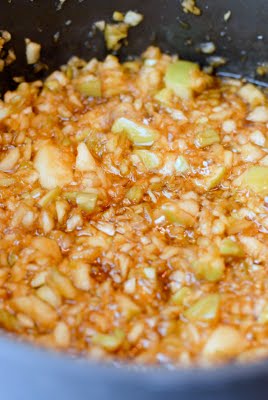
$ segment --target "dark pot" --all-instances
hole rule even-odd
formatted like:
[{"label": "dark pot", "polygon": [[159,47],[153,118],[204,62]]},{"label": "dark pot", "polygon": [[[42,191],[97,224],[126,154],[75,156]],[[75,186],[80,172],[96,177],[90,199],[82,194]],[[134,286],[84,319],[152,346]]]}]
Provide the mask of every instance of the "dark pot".
[{"label": "dark pot", "polygon": [[[123,58],[139,54],[151,43],[156,44],[166,51],[206,64],[208,57],[195,51],[199,43],[211,40],[217,45],[216,55],[225,57],[229,62],[217,71],[221,74],[241,75],[265,85],[265,77],[258,78],[256,71],[257,64],[268,61],[266,42],[268,7],[268,0],[204,0],[199,2],[203,12],[201,18],[182,12],[179,0],[97,0],[68,0],[58,9],[56,0],[1,0],[0,27],[13,33],[10,45],[15,48],[17,60],[0,74],[1,87],[2,93],[8,88],[14,87],[13,76],[24,75],[29,79],[37,79],[32,69],[26,65],[24,38],[28,37],[42,44],[42,61],[48,65],[48,70],[39,72],[38,77],[43,76],[65,62],[74,54],[89,59],[94,56],[102,58],[106,54],[102,36],[98,33],[92,35],[92,22],[103,19],[110,19],[113,11],[137,10],[145,15],[145,22],[131,31],[129,38],[129,45],[121,50],[119,55]],[[0,340],[0,398],[8,400],[36,399],[40,400],[55,399],[73,400],[78,399],[154,400],[173,399],[209,400],[268,399],[268,362],[245,366],[229,365],[208,370],[203,369],[175,370],[108,365],[100,365],[84,360],[72,359],[66,356],[38,349],[3,336]],[[223,16],[230,9],[232,17],[225,23]],[[54,37],[59,31],[59,40],[55,42]]]}]

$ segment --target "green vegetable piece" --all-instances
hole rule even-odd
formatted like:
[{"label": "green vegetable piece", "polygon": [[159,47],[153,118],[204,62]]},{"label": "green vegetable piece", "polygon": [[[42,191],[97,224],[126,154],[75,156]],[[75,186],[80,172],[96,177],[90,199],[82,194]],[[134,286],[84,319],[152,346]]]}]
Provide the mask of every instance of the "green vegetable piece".
[{"label": "green vegetable piece", "polygon": [[41,207],[45,207],[55,200],[59,195],[61,191],[59,187],[55,187],[57,188],[51,190],[47,193],[38,201],[38,205]]},{"label": "green vegetable piece", "polygon": [[160,165],[160,160],[157,154],[151,151],[147,150],[136,150],[135,149],[134,154],[138,155],[141,160],[146,168],[149,170],[152,170],[158,168]]},{"label": "green vegetable piece", "polygon": [[213,129],[206,129],[201,131],[196,134],[196,138],[195,143],[196,147],[203,148],[211,145],[215,143],[219,143],[220,141],[220,137],[218,133]]},{"label": "green vegetable piece", "polygon": [[175,168],[176,172],[184,173],[188,171],[190,167],[187,161],[184,156],[178,156],[175,162]]},{"label": "green vegetable piece", "polygon": [[220,302],[220,298],[219,294],[210,294],[200,299],[184,312],[184,316],[189,320],[193,322],[198,321],[211,321],[216,319],[218,315],[219,311]]},{"label": "green vegetable piece", "polygon": [[247,169],[238,179],[238,184],[239,184],[241,188],[246,188],[254,192],[264,196],[268,195],[268,167],[262,166],[252,166]]},{"label": "green vegetable piece", "polygon": [[101,97],[102,93],[101,92],[101,83],[100,79],[97,78],[92,76],[85,76],[80,78],[75,82],[75,86],[78,91],[84,96],[91,97]]},{"label": "green vegetable piece", "polygon": [[120,133],[125,132],[134,145],[139,146],[151,146],[154,142],[158,135],[158,132],[154,129],[142,124],[139,124],[124,117],[122,117],[117,119],[114,123],[112,127],[112,133]]},{"label": "green vegetable piece", "polygon": [[184,100],[188,100],[192,98],[193,92],[194,77],[195,73],[199,71],[199,68],[197,64],[191,62],[179,60],[173,63],[169,64],[164,78],[165,84],[167,88],[172,90],[177,96]]},{"label": "green vegetable piece", "polygon": [[206,255],[194,262],[192,266],[194,271],[198,278],[207,280],[208,281],[212,282],[216,282],[220,280],[223,276],[225,268],[225,264],[223,258],[219,257],[216,257],[212,255]]},{"label": "green vegetable piece", "polygon": [[96,334],[96,335],[92,337],[92,343],[96,345],[100,346],[106,350],[112,352],[118,350],[123,343],[125,338],[125,335],[123,331],[119,329],[116,329],[113,334]]},{"label": "green vegetable piece", "polygon": [[171,202],[164,203],[161,208],[168,222],[183,226],[184,227],[191,227],[194,225],[195,221],[194,217],[186,212],[180,208],[178,206],[175,201],[169,201]]},{"label": "green vegetable piece", "polygon": [[126,198],[132,202],[134,203],[138,203],[142,200],[143,194],[144,193],[142,188],[139,186],[133,186],[127,191],[126,196]]},{"label": "green vegetable piece", "polygon": [[219,250],[221,255],[226,256],[238,257],[242,257],[244,256],[244,252],[241,246],[236,242],[228,238],[222,240]]}]

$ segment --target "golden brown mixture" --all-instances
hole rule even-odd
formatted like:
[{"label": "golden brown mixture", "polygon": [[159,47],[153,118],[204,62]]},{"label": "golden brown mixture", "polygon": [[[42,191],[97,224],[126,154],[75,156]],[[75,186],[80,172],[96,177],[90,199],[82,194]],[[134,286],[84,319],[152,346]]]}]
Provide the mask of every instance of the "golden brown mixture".
[{"label": "golden brown mixture", "polygon": [[120,64],[115,56],[108,56],[103,63],[94,59],[87,63],[74,57],[65,68],[49,76],[45,82],[21,83],[16,91],[6,93],[0,109],[0,323],[3,328],[35,343],[100,359],[115,358],[144,363],[205,364],[235,359],[242,361],[268,355],[268,165],[267,142],[268,101],[257,87],[234,80],[219,80],[204,74],[195,64],[161,54],[158,48],[149,48],[139,60]]}]

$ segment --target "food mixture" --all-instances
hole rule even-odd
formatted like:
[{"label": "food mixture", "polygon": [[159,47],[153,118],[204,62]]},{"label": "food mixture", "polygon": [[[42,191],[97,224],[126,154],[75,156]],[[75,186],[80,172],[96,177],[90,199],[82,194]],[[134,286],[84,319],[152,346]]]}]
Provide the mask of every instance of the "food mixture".
[{"label": "food mixture", "polygon": [[20,83],[16,91],[6,93],[0,107],[0,323],[2,328],[36,344],[100,360],[113,359],[147,363],[183,365],[219,363],[234,360],[242,362],[268,355],[268,158],[267,145],[268,103],[264,93],[255,85],[232,79],[220,79],[204,74],[196,64],[163,54],[157,48],[151,47],[137,60],[120,64],[115,56],[109,55],[102,63],[94,59],[88,62],[75,58],[59,71],[54,72],[44,82]]}]

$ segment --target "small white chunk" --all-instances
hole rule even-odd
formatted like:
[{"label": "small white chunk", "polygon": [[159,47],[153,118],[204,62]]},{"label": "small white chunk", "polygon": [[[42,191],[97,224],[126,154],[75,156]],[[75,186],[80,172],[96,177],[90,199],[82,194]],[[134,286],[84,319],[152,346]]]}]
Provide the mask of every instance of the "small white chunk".
[{"label": "small white chunk", "polygon": [[39,174],[39,178],[41,186],[46,189],[53,189],[57,187],[62,187],[70,183],[73,179],[72,162],[69,156],[65,154],[57,147],[51,144],[46,144],[38,150],[34,160],[34,166]]},{"label": "small white chunk", "polygon": [[258,106],[252,111],[250,113],[247,118],[247,120],[255,122],[268,122],[268,108],[264,106]]},{"label": "small white chunk", "polygon": [[83,172],[84,171],[95,171],[96,169],[96,163],[85,143],[79,143],[77,150],[76,165],[76,169]]},{"label": "small white chunk", "polygon": [[139,13],[133,11],[129,11],[125,14],[124,21],[125,23],[131,26],[137,26],[143,19],[143,15]]},{"label": "small white chunk", "polygon": [[25,40],[26,44],[26,55],[27,63],[30,64],[34,64],[38,62],[40,58],[41,46],[39,43],[32,42],[29,38]]},{"label": "small white chunk", "polygon": [[0,171],[8,172],[9,171],[13,169],[17,163],[20,157],[20,153],[18,148],[11,148],[0,162]]}]

